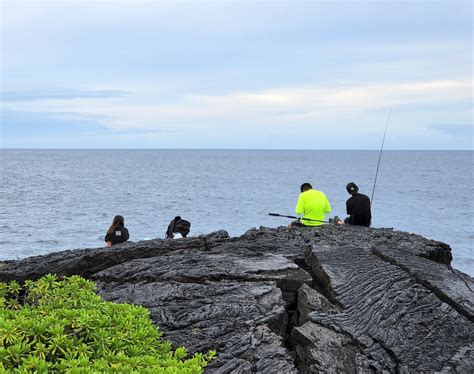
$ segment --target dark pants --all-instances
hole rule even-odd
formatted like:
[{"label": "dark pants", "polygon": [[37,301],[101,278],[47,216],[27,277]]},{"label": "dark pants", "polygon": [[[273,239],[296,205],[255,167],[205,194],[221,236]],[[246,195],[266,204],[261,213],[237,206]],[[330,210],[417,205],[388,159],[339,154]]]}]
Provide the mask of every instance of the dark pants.
[{"label": "dark pants", "polygon": [[370,227],[371,226],[371,222],[367,224],[368,223],[362,223],[364,224],[358,223],[352,223],[351,221],[351,217],[347,217],[344,219],[344,223],[346,224],[360,226]]}]

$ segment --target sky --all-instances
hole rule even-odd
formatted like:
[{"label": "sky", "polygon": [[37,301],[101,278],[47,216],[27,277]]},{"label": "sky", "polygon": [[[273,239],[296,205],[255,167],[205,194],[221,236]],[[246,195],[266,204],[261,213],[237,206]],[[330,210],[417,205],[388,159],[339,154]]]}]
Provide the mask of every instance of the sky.
[{"label": "sky", "polygon": [[0,102],[1,148],[214,148],[247,149],[379,149],[387,122],[386,149],[432,149],[473,150],[472,70],[473,2],[439,1],[324,1],[163,2],[159,1],[39,1],[1,0],[0,5],[1,54],[0,65]]}]

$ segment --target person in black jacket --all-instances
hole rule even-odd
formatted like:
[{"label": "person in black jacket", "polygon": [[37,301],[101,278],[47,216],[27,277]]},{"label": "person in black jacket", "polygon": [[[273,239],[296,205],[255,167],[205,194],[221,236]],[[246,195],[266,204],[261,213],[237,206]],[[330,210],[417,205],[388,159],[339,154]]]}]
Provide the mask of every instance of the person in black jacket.
[{"label": "person in black jacket", "polygon": [[167,229],[166,234],[166,238],[171,238],[171,239],[175,237],[175,234],[179,234],[184,238],[186,238],[188,233],[190,232],[190,228],[191,224],[189,221],[181,219],[181,217],[180,216],[176,216],[170,223]]},{"label": "person in black jacket", "polygon": [[129,239],[129,234],[128,230],[124,226],[124,218],[120,215],[116,215],[113,220],[112,224],[108,230],[104,239],[104,240],[109,248],[113,245],[125,242]]},{"label": "person in black jacket", "polygon": [[369,197],[363,194],[358,193],[359,187],[353,182],[347,183],[346,190],[351,196],[346,202],[346,208],[348,216],[344,221],[344,223],[354,225],[370,227],[371,223],[371,206]]}]

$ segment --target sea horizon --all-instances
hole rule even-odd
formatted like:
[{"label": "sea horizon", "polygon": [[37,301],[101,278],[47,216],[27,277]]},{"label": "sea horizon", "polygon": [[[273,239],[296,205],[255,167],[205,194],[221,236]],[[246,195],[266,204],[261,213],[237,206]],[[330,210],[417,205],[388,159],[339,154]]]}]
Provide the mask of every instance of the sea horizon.
[{"label": "sea horizon", "polygon": [[472,151],[446,150],[383,150],[375,192],[373,188],[379,150],[330,150],[162,149],[2,149],[0,163],[2,172],[0,206],[0,233],[3,239],[0,243],[0,259],[14,259],[66,249],[99,247],[103,245],[103,234],[116,213],[125,217],[132,241],[163,237],[170,220],[178,214],[192,223],[190,235],[200,235],[225,228],[231,236],[239,236],[252,227],[275,227],[288,225],[288,220],[269,217],[270,212],[293,215],[300,184],[308,181],[328,196],[333,210],[326,218],[345,215],[345,203],[348,197],[345,186],[350,180],[358,183],[361,193],[371,196],[374,192],[372,226],[410,232],[449,244],[453,250],[453,266],[474,276],[474,256],[472,249]]},{"label": "sea horizon", "polygon": [[[133,148],[135,147],[127,148],[82,148],[84,147],[78,148],[58,148],[60,147],[53,148],[49,147],[41,148],[37,147],[33,148],[24,147],[26,148],[17,147],[11,148],[4,148],[0,147],[0,150],[87,150],[159,150],[222,150],[237,151],[241,150],[248,151],[264,151],[268,150],[273,151],[375,151],[380,152],[380,149],[364,149],[352,148],[354,149],[347,148],[307,149],[285,148],[196,148],[192,147],[168,148]],[[474,152],[474,149],[396,149],[389,148],[381,150],[382,152],[389,151],[419,151],[434,152],[438,151],[455,152]]]}]

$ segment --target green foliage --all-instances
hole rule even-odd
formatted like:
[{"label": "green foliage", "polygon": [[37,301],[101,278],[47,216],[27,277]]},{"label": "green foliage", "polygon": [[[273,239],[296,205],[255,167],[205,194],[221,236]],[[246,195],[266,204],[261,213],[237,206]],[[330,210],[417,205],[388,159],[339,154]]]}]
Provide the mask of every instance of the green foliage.
[{"label": "green foliage", "polygon": [[126,304],[117,304],[103,301],[95,292],[95,284],[76,275],[59,280],[55,275],[48,274],[37,281],[27,281],[23,288],[15,281],[8,284],[0,283],[0,372],[37,373],[57,372],[76,373],[91,373],[95,372],[126,373],[134,372],[145,373],[201,373],[203,369],[216,354],[212,351],[206,354],[197,353],[188,359],[186,349],[181,347],[173,351],[169,342],[160,340],[161,332],[152,324],[147,308]]}]

